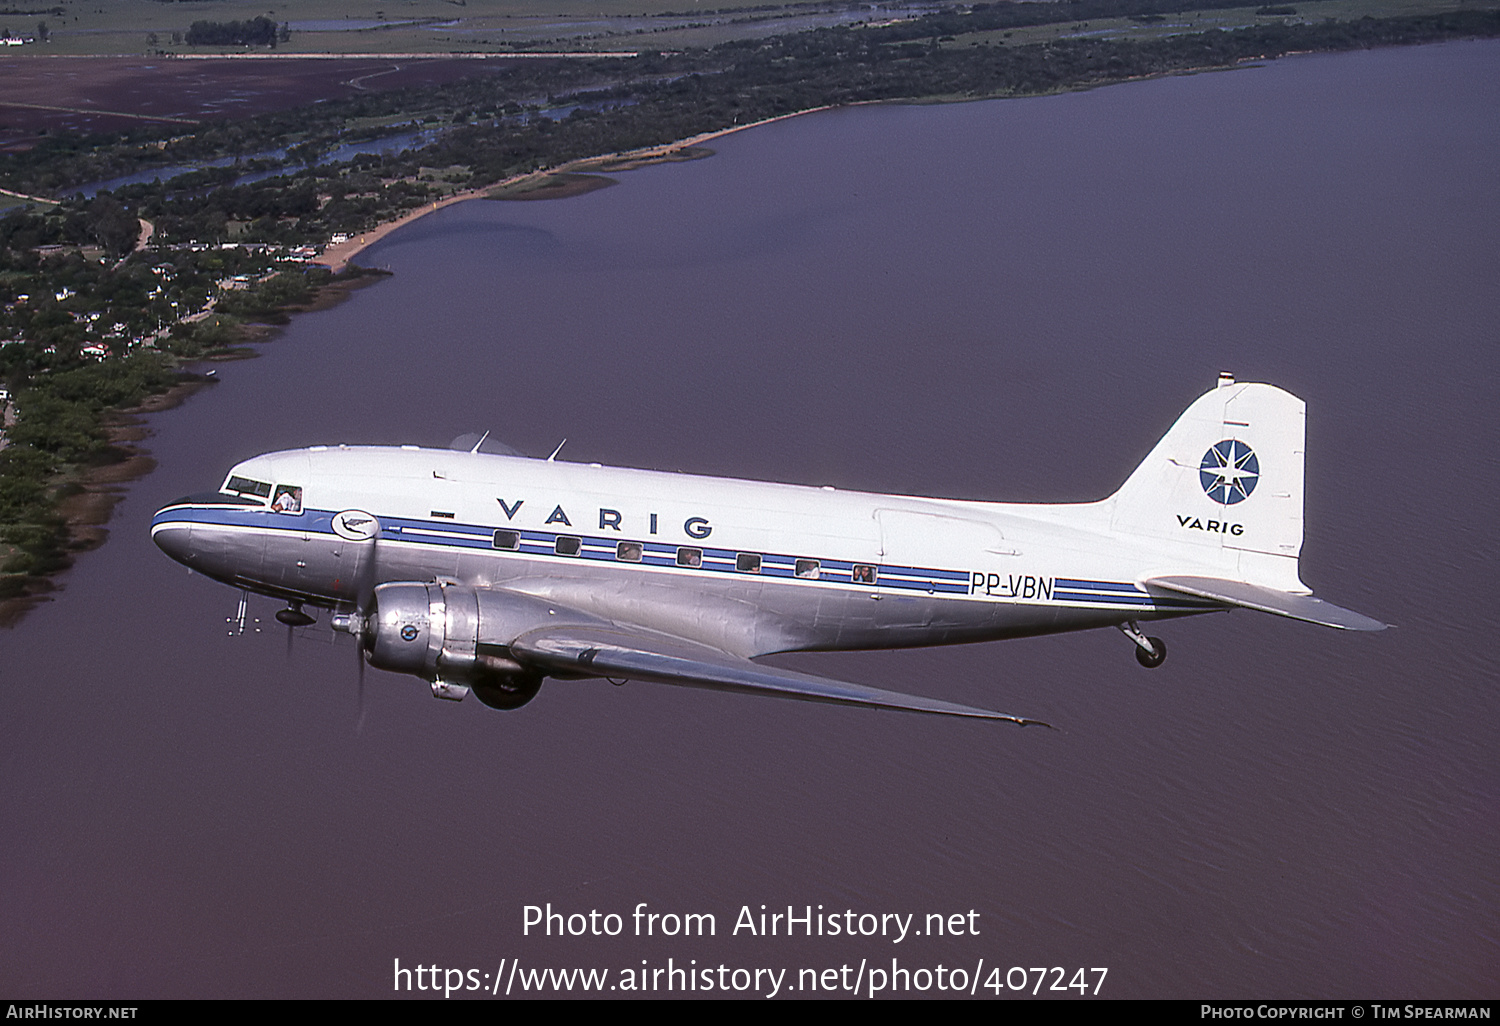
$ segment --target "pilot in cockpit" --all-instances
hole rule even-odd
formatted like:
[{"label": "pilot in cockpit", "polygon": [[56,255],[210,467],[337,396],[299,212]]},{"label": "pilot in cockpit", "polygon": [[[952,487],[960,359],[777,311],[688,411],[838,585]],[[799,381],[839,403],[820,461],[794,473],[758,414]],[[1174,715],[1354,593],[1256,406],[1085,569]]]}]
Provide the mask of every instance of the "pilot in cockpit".
[{"label": "pilot in cockpit", "polygon": [[280,513],[293,514],[300,514],[302,507],[302,488],[286,485],[278,485],[272,504],[272,509]]}]

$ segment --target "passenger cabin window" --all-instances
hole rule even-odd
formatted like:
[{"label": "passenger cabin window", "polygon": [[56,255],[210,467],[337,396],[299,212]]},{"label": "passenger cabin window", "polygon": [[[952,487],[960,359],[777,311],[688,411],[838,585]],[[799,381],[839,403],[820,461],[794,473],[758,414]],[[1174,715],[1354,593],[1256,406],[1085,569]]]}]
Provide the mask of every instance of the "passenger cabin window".
[{"label": "passenger cabin window", "polygon": [[257,481],[236,476],[231,476],[222,490],[226,492],[244,496],[249,496],[264,500],[270,498],[272,487],[269,483]]},{"label": "passenger cabin window", "polygon": [[762,555],[754,553],[738,553],[736,557],[736,571],[744,573],[761,573]]},{"label": "passenger cabin window", "polygon": [[820,561],[813,559],[796,559],[794,567],[794,575],[798,578],[817,580],[820,576]]},{"label": "passenger cabin window", "polygon": [[519,546],[519,533],[515,531],[503,530],[495,530],[493,537],[493,547],[497,549],[510,550],[517,550]]},{"label": "passenger cabin window", "polygon": [[854,564],[852,570],[852,577],[853,583],[860,584],[873,585],[877,583],[876,566],[864,564]]},{"label": "passenger cabin window", "polygon": [[289,514],[300,514],[302,510],[302,497],[303,491],[301,487],[282,484],[276,486],[275,495],[272,502],[272,509],[277,512]]},{"label": "passenger cabin window", "polygon": [[617,544],[616,555],[617,560],[632,562],[641,562],[643,558],[643,548],[642,543],[622,541]]},{"label": "passenger cabin window", "polygon": [[697,568],[702,566],[702,549],[690,547],[681,547],[677,549],[676,562],[678,566]]},{"label": "passenger cabin window", "polygon": [[556,554],[566,556],[578,556],[581,550],[581,539],[573,536],[558,536],[555,543],[554,550]]}]

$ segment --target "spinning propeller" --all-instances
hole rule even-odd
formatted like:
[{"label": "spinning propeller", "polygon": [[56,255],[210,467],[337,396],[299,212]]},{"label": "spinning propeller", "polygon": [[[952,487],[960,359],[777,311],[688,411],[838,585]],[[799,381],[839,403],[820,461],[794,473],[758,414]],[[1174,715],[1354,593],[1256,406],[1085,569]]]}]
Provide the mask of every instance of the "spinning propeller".
[{"label": "spinning propeller", "polygon": [[334,516],[334,531],[349,543],[348,548],[357,554],[355,605],[352,612],[333,616],[329,623],[333,630],[351,635],[356,641],[357,685],[359,717],[356,726],[356,733],[362,729],[365,714],[364,689],[367,650],[369,642],[368,627],[374,604],[374,592],[378,582],[378,540],[382,525],[373,515],[359,511],[344,511]]}]

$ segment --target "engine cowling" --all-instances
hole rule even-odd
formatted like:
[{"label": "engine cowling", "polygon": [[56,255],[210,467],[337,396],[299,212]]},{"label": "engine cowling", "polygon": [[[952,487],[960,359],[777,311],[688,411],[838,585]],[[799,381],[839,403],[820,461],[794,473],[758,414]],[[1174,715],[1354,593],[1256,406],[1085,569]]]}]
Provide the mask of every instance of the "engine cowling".
[{"label": "engine cowling", "polygon": [[470,687],[485,705],[502,709],[518,708],[536,695],[544,675],[520,664],[510,654],[508,644],[525,631],[544,625],[551,613],[545,602],[526,596],[446,583],[394,582],[376,587],[370,612],[363,626],[362,639],[371,665],[381,669],[412,674],[433,683],[438,694],[440,685]]}]

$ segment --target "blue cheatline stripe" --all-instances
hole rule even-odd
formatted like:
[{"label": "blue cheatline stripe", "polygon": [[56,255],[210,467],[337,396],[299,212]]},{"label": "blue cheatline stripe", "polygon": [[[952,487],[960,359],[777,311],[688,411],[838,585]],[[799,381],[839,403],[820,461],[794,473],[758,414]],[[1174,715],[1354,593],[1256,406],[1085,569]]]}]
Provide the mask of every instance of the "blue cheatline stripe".
[{"label": "blue cheatline stripe", "polygon": [[1126,582],[1112,582],[1055,578],[1055,584],[1056,588],[1063,588],[1126,592],[1144,594],[1135,584]]},{"label": "blue cheatline stripe", "polygon": [[968,582],[970,575],[968,571],[959,571],[880,564],[878,569],[882,575],[889,574],[903,576],[917,576],[928,577],[941,580]]},{"label": "blue cheatline stripe", "polygon": [[1152,597],[1133,583],[1057,578],[1054,583],[1053,597],[1060,601],[1109,606],[1153,606]]},{"label": "blue cheatline stripe", "polygon": [[1054,598],[1060,601],[1083,602],[1108,605],[1150,605],[1154,602],[1151,596],[1141,591],[1133,595],[1097,594],[1064,590],[1055,587],[1053,592]]},{"label": "blue cheatline stripe", "polygon": [[[1107,585],[1118,590],[1114,592],[1089,592],[1063,589],[1063,579],[1058,579],[1053,593],[1056,600],[1110,606],[1151,606],[1167,608],[1182,608],[1213,609],[1222,608],[1222,604],[1206,600],[1197,600],[1186,597],[1156,597],[1133,585],[1125,585],[1109,582],[1087,582],[1092,585],[1103,587]],[[1126,587],[1132,590],[1127,594],[1123,592]],[[1081,582],[1067,582],[1074,585]]]},{"label": "blue cheatline stripe", "polygon": [[[515,532],[520,543],[518,549],[494,549],[495,527],[447,521],[378,516],[382,535],[390,541],[546,557],[659,567],[741,577],[767,576],[782,580],[806,580],[811,583],[860,584],[853,578],[854,561],[762,552],[760,573],[739,571],[735,563],[739,550],[709,548],[696,544],[542,531],[501,526],[498,530]],[[179,506],[157,513],[152,524],[182,522],[337,537],[332,528],[333,511],[309,509],[298,515],[276,513],[263,508],[249,509],[220,506]],[[1112,607],[1128,606],[1213,609],[1222,604],[1185,597],[1154,597],[1132,583],[1055,578],[1054,601]],[[863,562],[876,568],[876,588],[944,595],[969,595],[970,571]],[[617,545],[622,540],[641,545],[643,559],[639,562],[617,559]],[[702,551],[701,567],[680,566],[677,561],[678,550],[687,548]],[[558,555],[555,550],[558,537],[578,538],[581,546],[577,555]],[[805,559],[819,563],[818,578],[796,578],[795,563]]]}]

